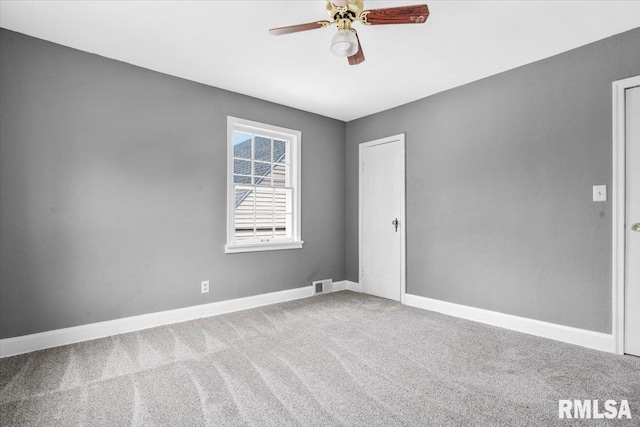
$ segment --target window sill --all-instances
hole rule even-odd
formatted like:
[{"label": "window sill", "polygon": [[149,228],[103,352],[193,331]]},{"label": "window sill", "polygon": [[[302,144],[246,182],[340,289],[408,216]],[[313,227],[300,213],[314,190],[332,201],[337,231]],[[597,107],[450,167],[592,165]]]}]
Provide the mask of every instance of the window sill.
[{"label": "window sill", "polygon": [[241,244],[225,245],[225,253],[233,253],[254,252],[278,250],[297,249],[301,249],[303,245],[304,241],[288,241],[286,242],[258,243],[250,244]]}]

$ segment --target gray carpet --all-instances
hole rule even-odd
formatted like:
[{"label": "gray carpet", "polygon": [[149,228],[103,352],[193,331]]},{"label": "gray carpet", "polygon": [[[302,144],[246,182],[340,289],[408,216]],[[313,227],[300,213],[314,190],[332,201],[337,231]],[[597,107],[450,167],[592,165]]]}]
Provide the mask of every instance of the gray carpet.
[{"label": "gray carpet", "polygon": [[596,421],[582,422],[558,420],[558,399],[629,399],[633,420],[611,420],[609,425],[640,425],[640,358],[617,356],[403,306],[391,301],[346,291],[31,353],[0,360],[0,425],[252,425],[263,426],[306,425],[424,425],[443,426],[596,425]]}]

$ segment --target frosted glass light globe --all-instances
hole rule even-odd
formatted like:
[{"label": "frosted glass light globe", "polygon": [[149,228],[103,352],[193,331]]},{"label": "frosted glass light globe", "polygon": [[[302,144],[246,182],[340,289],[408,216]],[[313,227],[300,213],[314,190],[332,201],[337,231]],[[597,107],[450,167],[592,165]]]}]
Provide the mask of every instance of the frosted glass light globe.
[{"label": "frosted glass light globe", "polygon": [[331,43],[331,51],[334,55],[346,57],[354,55],[358,50],[358,42],[355,33],[349,30],[341,29],[333,36]]}]

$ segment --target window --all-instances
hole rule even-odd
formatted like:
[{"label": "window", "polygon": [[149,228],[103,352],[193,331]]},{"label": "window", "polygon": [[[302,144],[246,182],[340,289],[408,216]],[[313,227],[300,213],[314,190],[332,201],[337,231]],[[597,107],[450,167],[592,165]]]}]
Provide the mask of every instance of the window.
[{"label": "window", "polygon": [[300,237],[300,154],[301,132],[228,116],[228,161],[227,238],[226,253],[301,248],[303,243]]}]

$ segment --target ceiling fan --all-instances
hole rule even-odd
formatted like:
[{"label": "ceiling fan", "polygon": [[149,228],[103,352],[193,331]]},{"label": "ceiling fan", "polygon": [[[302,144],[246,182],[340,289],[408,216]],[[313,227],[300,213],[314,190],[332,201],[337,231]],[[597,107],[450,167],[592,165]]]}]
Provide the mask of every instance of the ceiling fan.
[{"label": "ceiling fan", "polygon": [[424,23],[429,15],[427,4],[368,10],[364,10],[363,0],[329,0],[326,9],[332,20],[324,20],[289,26],[269,29],[271,35],[281,35],[327,27],[336,24],[338,29],[331,42],[331,52],[338,56],[346,56],[350,65],[357,65],[364,61],[365,59],[356,30],[352,28],[352,24],[358,21],[365,25],[402,24],[417,24]]}]

